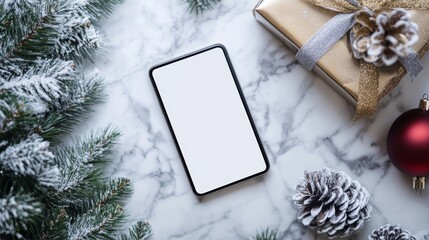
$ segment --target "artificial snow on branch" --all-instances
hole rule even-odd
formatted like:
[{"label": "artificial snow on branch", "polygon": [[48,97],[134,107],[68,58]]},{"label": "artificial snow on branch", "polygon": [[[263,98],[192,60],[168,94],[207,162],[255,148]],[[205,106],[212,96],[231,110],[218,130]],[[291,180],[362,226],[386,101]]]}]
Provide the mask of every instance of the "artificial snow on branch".
[{"label": "artificial snow on branch", "polygon": [[122,206],[118,205],[109,204],[101,207],[77,217],[70,226],[69,231],[68,239],[72,240],[83,239],[107,239],[111,238],[117,232],[121,230],[118,226],[124,221],[124,216],[123,214],[124,210]]},{"label": "artificial snow on branch", "polygon": [[[111,12],[113,5],[123,1],[113,0],[108,1],[56,0],[33,1],[27,0],[17,0],[13,1],[3,1],[0,7],[0,12],[3,17],[0,30],[5,33],[5,37],[0,38],[3,40],[0,52],[3,57],[10,58],[19,58],[29,60],[35,60],[39,58],[60,58],[64,60],[72,60],[78,63],[94,59],[96,53],[96,49],[100,47],[103,41],[103,37],[94,27],[92,21],[98,20]],[[102,8],[95,10],[97,6]]]},{"label": "artificial snow on branch", "polygon": [[16,191],[16,193],[13,188],[2,198],[0,198],[0,236],[4,235],[8,235],[13,236],[17,238],[22,238],[23,236],[20,232],[27,230],[27,225],[42,212],[42,204],[31,194],[27,194],[22,191]]},{"label": "artificial snow on branch", "polygon": [[[93,201],[97,201],[98,196],[94,196],[94,190],[97,190],[96,194],[99,196],[105,194],[106,189],[112,188],[111,183],[100,184],[106,180],[102,175],[104,168],[104,164],[108,161],[111,150],[116,143],[119,136],[119,132],[111,127],[108,127],[92,134],[84,140],[76,140],[74,144],[62,146],[55,152],[56,157],[54,162],[59,166],[61,174],[61,182],[57,192],[53,196],[59,199],[57,201],[59,206],[70,206],[75,209],[88,210],[88,196],[95,197]],[[128,193],[124,191],[126,197]]]},{"label": "artificial snow on branch", "polygon": [[43,113],[47,111],[49,105],[54,105],[57,100],[62,96],[66,96],[62,88],[66,88],[67,81],[74,81],[76,77],[76,73],[72,62],[57,59],[55,60],[38,60],[21,75],[8,79],[0,78],[0,88],[2,91],[6,91],[15,95],[23,99],[29,104],[31,104],[31,109],[36,113]]},{"label": "artificial snow on branch", "polygon": [[0,190],[0,239],[147,239],[150,235],[150,228],[148,224],[139,222],[129,229],[129,234],[124,234],[122,228],[126,215],[124,208],[125,202],[132,192],[130,180],[126,178],[111,178],[105,175],[105,168],[111,157],[112,151],[120,134],[115,128],[107,127],[92,133],[86,138],[80,138],[65,145],[63,137],[73,131],[74,127],[87,118],[93,105],[103,100],[103,78],[98,74],[82,73],[83,63],[93,60],[102,46],[104,39],[95,27],[93,22],[109,15],[119,0],[0,0]]},{"label": "artificial snow on branch", "polygon": [[54,156],[49,149],[49,142],[43,141],[40,136],[34,134],[17,144],[8,146],[5,150],[0,153],[0,167],[2,170],[2,175],[8,175],[12,177],[30,177],[38,180],[40,185],[45,186],[58,187],[59,181],[59,170],[53,163]]},{"label": "artificial snow on branch", "polygon": [[[9,94],[0,94],[0,139],[3,139],[3,143],[7,140],[6,134],[16,128],[21,129],[25,129],[25,126],[29,127],[27,123],[29,123],[33,121],[26,122],[25,121],[27,116],[31,119],[27,113],[27,108],[23,100]],[[2,146],[0,143],[0,150]],[[26,123],[21,124],[22,122]]]},{"label": "artificial snow on branch", "polygon": [[252,240],[278,240],[280,239],[278,235],[277,236],[277,231],[267,228],[266,229],[259,232],[259,230],[256,235],[252,237]]},{"label": "artificial snow on branch", "polygon": [[138,221],[138,222],[129,228],[128,234],[125,233],[121,235],[121,240],[146,240],[150,238],[152,234],[152,232],[150,224],[147,222],[142,221]]},{"label": "artificial snow on branch", "polygon": [[222,1],[220,0],[181,0],[188,4],[188,7],[191,12],[196,12],[194,13],[198,15],[201,14],[205,11],[212,9],[214,6],[220,2]]}]

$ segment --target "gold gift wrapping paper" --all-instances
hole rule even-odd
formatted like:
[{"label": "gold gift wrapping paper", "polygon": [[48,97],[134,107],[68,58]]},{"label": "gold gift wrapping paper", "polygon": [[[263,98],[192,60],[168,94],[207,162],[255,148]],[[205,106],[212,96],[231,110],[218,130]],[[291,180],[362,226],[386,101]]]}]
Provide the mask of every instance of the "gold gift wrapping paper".
[{"label": "gold gift wrapping paper", "polygon": [[[334,16],[338,13],[314,5],[304,0],[261,0],[254,9],[255,18],[282,40],[296,52],[325,24]],[[350,102],[354,105],[356,105],[358,97],[360,70],[360,62],[353,57],[349,45],[348,36],[346,35],[339,41],[318,61],[315,72],[322,76],[329,84],[335,88]],[[407,71],[398,63],[388,68],[381,68],[379,76],[378,97],[378,102],[395,87],[404,76]],[[418,24],[420,41],[412,47],[418,52],[420,57],[427,52],[429,45],[429,11],[425,10],[409,10],[412,16],[412,21]]]}]

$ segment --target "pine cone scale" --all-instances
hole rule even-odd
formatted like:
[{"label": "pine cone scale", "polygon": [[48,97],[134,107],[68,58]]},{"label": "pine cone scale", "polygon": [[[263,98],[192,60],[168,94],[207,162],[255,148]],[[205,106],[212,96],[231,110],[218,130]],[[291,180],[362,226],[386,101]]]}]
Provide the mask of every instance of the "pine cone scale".
[{"label": "pine cone scale", "polygon": [[358,217],[351,218],[347,220],[347,222],[350,226],[351,225],[359,220],[359,217],[362,215],[358,215]]},{"label": "pine cone scale", "polygon": [[321,211],[322,211],[323,205],[322,203],[319,203],[318,207],[317,205],[312,208],[310,212],[312,216],[318,216]]},{"label": "pine cone scale", "polygon": [[328,211],[324,211],[320,213],[317,216],[316,220],[318,223],[325,222],[327,220],[329,216],[329,212]]},{"label": "pine cone scale", "polygon": [[310,214],[307,214],[306,217],[305,216],[302,220],[302,222],[305,226],[309,226],[313,224],[312,223],[315,217]]}]

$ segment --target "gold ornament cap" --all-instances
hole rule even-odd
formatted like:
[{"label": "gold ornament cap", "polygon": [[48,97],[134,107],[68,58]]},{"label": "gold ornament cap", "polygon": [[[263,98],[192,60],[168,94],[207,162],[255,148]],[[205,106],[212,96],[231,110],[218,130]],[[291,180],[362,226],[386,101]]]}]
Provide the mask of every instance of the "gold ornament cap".
[{"label": "gold ornament cap", "polygon": [[[424,177],[414,177],[413,180],[413,189],[420,193],[425,189],[426,182],[426,178]],[[429,111],[429,96],[426,92],[422,97],[419,104],[419,109],[423,110],[424,111]]]},{"label": "gold ornament cap", "polygon": [[419,193],[420,193],[425,189],[426,179],[425,177],[414,177],[413,180],[413,189]]},{"label": "gold ornament cap", "polygon": [[425,93],[420,101],[419,105],[419,109],[423,110],[424,111],[429,111],[429,95],[426,93]]}]

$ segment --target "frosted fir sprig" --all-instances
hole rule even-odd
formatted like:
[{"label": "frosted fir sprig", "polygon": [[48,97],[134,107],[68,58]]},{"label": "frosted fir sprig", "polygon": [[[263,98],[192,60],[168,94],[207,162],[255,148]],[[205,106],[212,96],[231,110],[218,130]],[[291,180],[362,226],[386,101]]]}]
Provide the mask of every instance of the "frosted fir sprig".
[{"label": "frosted fir sprig", "polygon": [[[0,37],[3,41],[0,51],[0,56],[8,58],[19,58],[29,60],[35,60],[39,58],[60,58],[64,60],[72,60],[78,63],[82,63],[88,60],[93,60],[96,55],[96,49],[100,47],[103,42],[103,36],[94,28],[92,20],[94,17],[89,10],[95,3],[101,5],[100,1],[62,0],[47,0],[39,2],[36,4],[32,1],[16,0],[17,3],[10,3],[1,5],[0,13],[4,14],[3,23],[0,29]],[[113,5],[112,1],[108,1],[107,5]],[[9,7],[17,5],[16,9]],[[20,14],[25,11],[28,15]],[[20,24],[23,20],[25,24]],[[111,8],[107,6],[106,10]]]},{"label": "frosted fir sprig", "polygon": [[252,237],[252,240],[278,240],[280,239],[277,233],[277,231],[269,228],[264,229],[266,230],[258,231],[256,235]]},{"label": "frosted fir sprig", "polygon": [[43,140],[40,136],[33,134],[26,139],[16,144],[8,146],[5,150],[0,153],[0,169],[2,169],[2,174],[13,177],[30,177],[37,180],[40,185],[47,187],[58,187],[60,174],[59,170],[53,163],[54,155],[49,149],[49,143]]},{"label": "frosted fir sprig", "polygon": [[81,8],[85,13],[85,14],[89,16],[90,20],[94,22],[98,21],[101,19],[106,17],[112,13],[114,8],[116,5],[124,2],[124,0],[81,0],[80,2]]},{"label": "frosted fir sprig", "polygon": [[45,138],[52,142],[57,143],[59,142],[62,135],[67,134],[73,131],[73,127],[83,122],[89,115],[92,111],[92,106],[101,102],[105,96],[102,91],[104,86],[103,80],[99,74],[93,74],[89,75],[79,75],[78,80],[71,83],[65,91],[66,94],[54,105],[50,106],[50,113],[48,117],[39,120],[39,125],[42,133],[40,134]]},{"label": "frosted fir sprig", "polygon": [[95,104],[100,103],[104,98],[104,94],[102,93],[103,85],[102,79],[99,74],[94,74],[90,75],[82,75],[76,76],[77,80],[73,81],[66,81],[61,90],[63,93],[60,98],[49,102],[40,102],[47,112],[41,115],[33,111],[34,103],[25,101],[25,99],[15,96],[11,93],[4,92],[2,95],[0,92],[0,139],[25,137],[29,134],[34,133],[38,134],[53,143],[58,144],[63,135],[71,132],[74,126],[80,123],[86,119],[92,111],[91,107]]},{"label": "frosted fir sprig", "polygon": [[120,178],[116,179],[112,179],[107,183],[100,187],[99,191],[95,191],[90,192],[85,196],[81,196],[81,198],[76,201],[69,204],[67,208],[72,208],[75,210],[72,212],[86,212],[93,211],[101,207],[101,206],[110,204],[117,205],[121,205],[127,198],[131,196],[132,190],[130,180],[126,178]]},{"label": "frosted fir sprig", "polygon": [[145,240],[149,239],[152,235],[152,231],[151,227],[149,223],[145,221],[138,221],[137,223],[130,227],[130,230],[129,228],[128,233],[123,233],[120,238],[122,240]]},{"label": "frosted fir sprig", "polygon": [[[82,199],[82,197],[88,195],[92,190],[91,188],[87,189],[88,185],[82,183],[97,183],[102,179],[100,173],[104,169],[104,165],[108,160],[108,156],[111,152],[113,146],[115,145],[120,134],[117,130],[111,127],[108,127],[92,133],[84,140],[76,140],[74,144],[63,146],[57,149],[55,153],[56,157],[55,160],[60,169],[61,175],[61,187],[57,190],[59,190],[60,195],[67,204],[76,200]],[[78,191],[74,191],[77,187]]]},{"label": "frosted fir sprig", "polygon": [[26,102],[34,113],[43,113],[47,111],[50,105],[55,105],[59,98],[65,95],[65,91],[67,87],[67,81],[71,82],[76,80],[77,76],[73,63],[69,61],[63,61],[58,59],[54,60],[49,59],[47,60],[38,60],[19,76],[14,76],[10,78],[4,78],[0,77],[0,90],[13,94]]},{"label": "frosted fir sprig", "polygon": [[68,239],[86,239],[90,238],[95,239],[108,239],[112,237],[116,232],[120,230],[119,226],[123,223],[124,219],[124,211],[123,207],[119,205],[112,205],[105,205],[101,207],[77,217],[70,225],[69,230]]},{"label": "frosted fir sprig", "polygon": [[13,236],[18,239],[22,239],[24,237],[19,233],[28,229],[27,227],[42,211],[42,204],[38,201],[36,197],[31,194],[25,193],[21,190],[15,192],[13,188],[6,195],[0,198],[0,236],[4,234]]},{"label": "frosted fir sprig", "polygon": [[211,9],[216,5],[222,1],[220,0],[182,0],[182,1],[187,3],[188,4],[188,8],[190,12],[194,12],[197,15],[202,14],[203,12]]},{"label": "frosted fir sprig", "polygon": [[[13,96],[5,94],[0,94],[0,133],[1,139],[5,139],[7,133],[13,129],[20,125],[20,120],[27,110],[23,101]],[[1,145],[0,148],[1,149],[4,145]]]},{"label": "frosted fir sprig", "polygon": [[150,226],[146,223],[133,225],[128,234],[121,235],[122,224],[126,215],[123,206],[132,189],[129,180],[125,178],[111,179],[104,174],[105,166],[109,159],[119,134],[116,130],[110,127],[92,133],[89,137],[64,145],[63,136],[73,131],[73,126],[82,122],[91,111],[91,107],[102,100],[103,78],[97,74],[82,74],[81,64],[93,60],[99,50],[103,45],[104,37],[95,29],[94,22],[110,14],[114,5],[123,0],[0,0],[0,74],[0,190],[0,239],[78,239],[82,238],[99,239],[111,238],[132,239],[148,239]]}]

